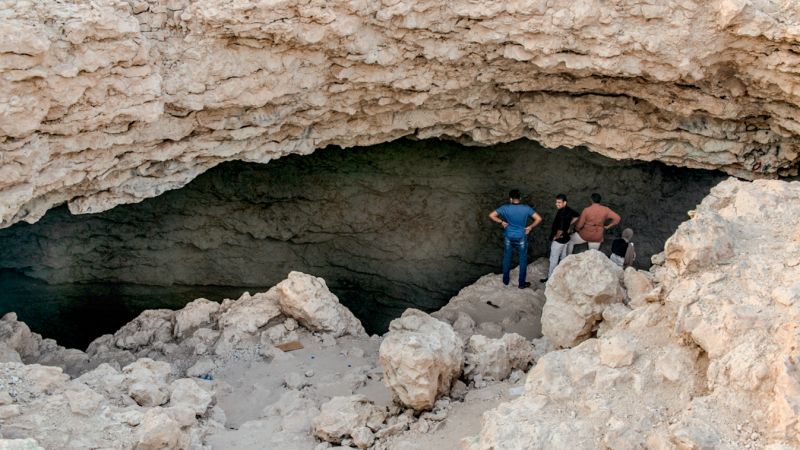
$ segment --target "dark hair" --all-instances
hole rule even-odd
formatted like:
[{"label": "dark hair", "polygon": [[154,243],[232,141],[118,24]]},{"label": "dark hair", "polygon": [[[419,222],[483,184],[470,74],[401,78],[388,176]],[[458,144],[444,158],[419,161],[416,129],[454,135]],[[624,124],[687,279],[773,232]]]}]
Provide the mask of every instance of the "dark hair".
[{"label": "dark hair", "polygon": [[564,194],[559,194],[556,196],[556,200],[561,200],[566,202],[567,200],[567,196]]},{"label": "dark hair", "polygon": [[601,202],[601,198],[600,194],[596,193],[592,193],[591,195],[591,199],[593,203],[599,203]]},{"label": "dark hair", "polygon": [[509,193],[509,198],[515,200],[520,200],[521,198],[521,194],[519,190],[517,189],[512,189]]}]

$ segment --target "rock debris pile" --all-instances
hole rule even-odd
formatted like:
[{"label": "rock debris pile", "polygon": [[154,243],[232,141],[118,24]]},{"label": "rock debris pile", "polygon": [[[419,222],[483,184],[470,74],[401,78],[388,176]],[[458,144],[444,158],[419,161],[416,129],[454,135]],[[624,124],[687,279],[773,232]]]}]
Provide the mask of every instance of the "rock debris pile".
[{"label": "rock debris pile", "polygon": [[[589,252],[568,258],[557,270],[547,289],[548,298],[543,317],[544,336],[565,349],[544,354],[528,375],[523,396],[484,414],[482,432],[462,442],[465,449],[641,448],[666,449],[786,449],[800,446],[800,436],[796,427],[800,410],[797,324],[800,317],[800,236],[796,218],[800,212],[800,183],[769,181],[744,182],[731,179],[719,184],[666,244],[664,253],[655,257],[651,272],[608,272],[608,283],[598,283],[592,296],[565,271],[595,257]],[[574,332],[566,336],[552,321],[566,316]],[[569,313],[549,314],[552,299],[560,310],[569,306]],[[607,269],[597,264],[590,269],[599,275]]]},{"label": "rock debris pile", "polygon": [[[432,316],[412,308],[395,320],[385,337],[369,336],[319,278],[296,272],[267,292],[215,303],[200,298],[178,311],[147,311],[113,335],[100,337],[84,352],[66,349],[29,331],[12,313],[0,320],[0,446],[15,448],[258,448],[321,449],[333,446],[378,450],[444,447],[465,449],[758,449],[781,450],[800,446],[800,371],[797,325],[800,321],[800,239],[795,218],[800,214],[800,182],[726,180],[715,188],[653,259],[651,271],[621,270],[595,250],[569,256],[554,272],[545,289],[539,284],[528,290],[502,287],[499,275],[484,276]],[[533,316],[541,310],[541,338],[533,324],[527,329],[519,318]],[[528,268],[531,280],[543,276],[547,262],[542,259]]]}]

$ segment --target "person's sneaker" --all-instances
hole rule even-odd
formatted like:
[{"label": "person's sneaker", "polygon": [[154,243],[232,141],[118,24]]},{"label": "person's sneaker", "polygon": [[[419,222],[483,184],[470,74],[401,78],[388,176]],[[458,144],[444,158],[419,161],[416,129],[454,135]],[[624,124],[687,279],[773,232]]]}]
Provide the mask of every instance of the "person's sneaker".
[{"label": "person's sneaker", "polygon": [[548,280],[548,278],[543,278],[539,280],[541,283],[546,283]]},{"label": "person's sneaker", "polygon": [[531,286],[531,282],[525,282],[524,285],[520,285],[519,288],[522,289],[527,288]]}]

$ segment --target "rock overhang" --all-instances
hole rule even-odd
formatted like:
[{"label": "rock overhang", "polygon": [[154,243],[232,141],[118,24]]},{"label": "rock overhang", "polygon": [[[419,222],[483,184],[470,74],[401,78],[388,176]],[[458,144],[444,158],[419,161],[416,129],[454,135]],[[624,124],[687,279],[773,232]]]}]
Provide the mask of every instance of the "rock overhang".
[{"label": "rock overhang", "polygon": [[688,1],[652,5],[633,0],[607,5],[594,1],[452,3],[401,1],[390,4],[347,2],[292,2],[149,0],[57,4],[41,0],[8,3],[0,17],[0,26],[9,31],[0,46],[0,98],[4,98],[0,120],[0,227],[22,220],[34,222],[53,206],[67,201],[73,213],[101,212],[118,204],[136,202],[182,186],[220,162],[237,159],[264,163],[290,153],[306,154],[329,145],[349,146],[377,144],[404,136],[449,138],[480,145],[529,138],[549,147],[580,146],[616,159],[656,160],[678,166],[719,169],[745,179],[795,174],[799,157],[800,60],[794,50],[800,38],[800,14],[788,4],[776,2]]}]

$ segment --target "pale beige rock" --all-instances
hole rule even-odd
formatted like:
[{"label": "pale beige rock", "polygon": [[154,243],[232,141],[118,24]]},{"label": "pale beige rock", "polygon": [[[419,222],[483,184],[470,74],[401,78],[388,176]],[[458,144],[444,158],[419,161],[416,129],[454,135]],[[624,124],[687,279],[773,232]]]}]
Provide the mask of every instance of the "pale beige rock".
[{"label": "pale beige rock", "polygon": [[212,403],[213,398],[212,394],[202,387],[194,380],[184,378],[173,381],[169,386],[170,392],[169,402],[170,406],[182,406],[187,407],[197,416],[203,415]]},{"label": "pale beige rock", "polygon": [[382,423],[387,414],[362,395],[356,395],[347,397],[334,397],[328,402],[322,405],[320,414],[313,420],[312,429],[315,436],[327,442],[340,443],[344,438],[348,437],[361,428],[372,422]]},{"label": "pale beige rock", "polygon": [[467,343],[464,353],[464,377],[469,380],[479,377],[485,379],[500,381],[506,378],[511,373],[511,365],[505,342],[500,339],[492,339],[479,335],[473,335]]},{"label": "pale beige rock", "polygon": [[555,345],[561,347],[571,347],[586,339],[602,316],[604,309],[612,303],[622,303],[624,295],[620,282],[623,271],[599,251],[590,250],[566,258],[556,269],[547,284],[545,295],[547,299],[542,312],[542,333]]},{"label": "pale beige rock", "polygon": [[[445,306],[430,315],[453,325],[454,329],[465,342],[474,334],[478,334],[495,339],[500,338],[505,334],[515,333],[529,339],[541,337],[540,319],[545,301],[544,291],[540,283],[534,283],[531,289],[511,289],[502,284],[502,275],[490,274],[482,277],[472,284],[460,290],[458,294],[449,300]],[[528,280],[537,280],[546,274],[548,261],[542,257],[528,265],[527,276]],[[516,280],[518,268],[512,269],[511,277]]]},{"label": "pale beige rock", "polygon": [[663,161],[669,164],[719,169],[754,178],[793,171],[798,158],[798,70],[793,51],[800,19],[793,1],[690,1],[659,3],[631,0],[621,4],[587,1],[479,4],[461,0],[444,7],[438,2],[416,0],[372,8],[339,0],[323,5],[288,2],[277,6],[246,0],[180,2],[171,0],[63,3],[3,0],[0,83],[0,151],[5,156],[0,171],[0,226],[38,219],[49,207],[66,202],[75,213],[95,212],[176,189],[226,159],[265,162],[290,153],[305,154],[328,145],[353,146],[379,143],[402,137],[447,137],[486,144],[529,137],[549,147],[581,145],[610,157]]},{"label": "pale beige rock", "polygon": [[624,284],[629,305],[632,307],[638,307],[643,305],[646,301],[645,299],[647,295],[653,288],[653,283],[650,275],[646,272],[638,270],[632,267],[627,267],[624,272]]},{"label": "pale beige rock", "polygon": [[725,448],[794,448],[800,446],[800,435],[796,427],[800,413],[796,399],[800,396],[800,364],[794,355],[797,341],[796,325],[800,312],[795,301],[788,300],[800,274],[800,245],[795,240],[800,203],[800,184],[775,181],[744,182],[730,179],[715,187],[698,207],[690,221],[681,225],[666,246],[666,259],[652,270],[656,301],[643,304],[608,326],[600,339],[589,339],[572,348],[543,355],[528,375],[524,396],[485,414],[480,434],[464,441],[464,448],[638,448],[643,444],[652,449]]},{"label": "pale beige rock", "polygon": [[174,311],[163,309],[157,310],[147,310],[143,312],[136,318],[124,326],[114,334],[114,342],[117,347],[128,350],[137,351],[145,347],[160,343],[170,342],[172,338],[173,322],[175,315]]},{"label": "pale beige rock", "polygon": [[612,337],[600,340],[600,360],[603,365],[614,368],[629,366],[633,361],[635,357],[635,352],[634,347],[631,343],[632,336],[623,334],[618,334]]},{"label": "pale beige rock", "polygon": [[357,448],[364,449],[369,448],[373,443],[375,439],[374,433],[367,427],[359,427],[352,431],[351,435],[353,442]]},{"label": "pale beige rock", "polygon": [[69,408],[73,413],[85,416],[90,416],[95,413],[100,404],[105,400],[102,396],[90,389],[82,389],[80,390],[67,390],[64,394],[69,404]]},{"label": "pale beige rock", "polygon": [[143,358],[125,367],[122,372],[125,378],[124,384],[127,386],[127,392],[139,405],[149,407],[161,405],[167,402],[169,398],[169,392],[166,384],[167,378],[171,371],[170,364]]},{"label": "pale beige rock", "polygon": [[407,407],[417,410],[426,410],[432,408],[437,397],[448,393],[454,380],[461,374],[464,358],[462,341],[447,323],[438,320],[418,310],[407,309],[401,317],[392,321],[389,330],[380,346],[380,363],[384,370],[384,381],[396,400]]},{"label": "pale beige rock", "polygon": [[473,380],[477,378],[485,380],[501,381],[507,378],[513,369],[526,369],[533,357],[533,349],[530,343],[522,336],[515,334],[507,334],[499,339],[493,339],[478,335],[471,336],[466,345],[464,353],[464,377],[468,380]]},{"label": "pale beige rock", "polygon": [[185,437],[182,432],[180,424],[165,412],[154,409],[145,413],[142,423],[137,427],[137,431],[138,441],[136,445],[137,450],[185,449]]},{"label": "pale beige rock", "polygon": [[265,293],[258,293],[252,296],[248,293],[245,293],[229,307],[226,311],[222,313],[219,319],[219,327],[227,331],[233,332],[237,334],[253,334],[258,330],[281,316],[281,312],[276,293],[274,288]]},{"label": "pale beige rock", "polygon": [[286,315],[295,319],[303,326],[313,331],[321,331],[330,332],[336,337],[347,334],[355,336],[365,336],[366,334],[360,322],[347,308],[340,304],[338,298],[329,291],[323,279],[298,272],[291,272],[287,279],[278,284],[275,288],[281,311]]},{"label": "pale beige rock", "polygon": [[189,303],[175,314],[174,334],[176,338],[184,338],[196,329],[211,323],[214,315],[219,309],[219,303],[200,298]]},{"label": "pale beige rock", "polygon": [[527,370],[529,365],[534,359],[534,349],[532,344],[522,336],[515,333],[504,334],[502,339],[505,344],[510,363],[512,369]]}]

